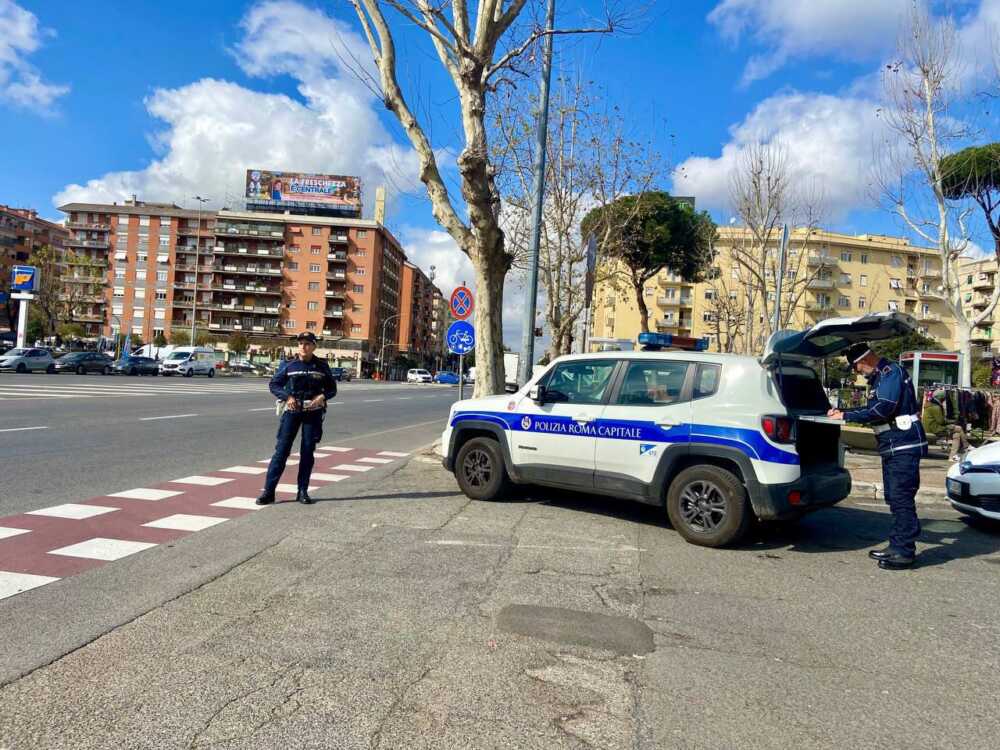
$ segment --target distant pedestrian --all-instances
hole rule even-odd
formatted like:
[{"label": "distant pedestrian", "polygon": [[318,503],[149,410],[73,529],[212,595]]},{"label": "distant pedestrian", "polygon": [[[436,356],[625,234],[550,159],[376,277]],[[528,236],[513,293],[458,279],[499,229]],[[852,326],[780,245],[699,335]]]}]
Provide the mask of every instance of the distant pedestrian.
[{"label": "distant pedestrian", "polygon": [[919,466],[920,458],[927,455],[927,441],[920,419],[919,408],[910,376],[900,365],[875,355],[866,344],[855,344],[845,352],[849,365],[868,379],[870,391],[866,408],[843,412],[837,409],[830,409],[828,415],[832,418],[873,425],[881,457],[885,499],[894,517],[887,548],[869,551],[869,556],[877,561],[881,569],[901,569],[911,567],[915,558],[915,543],[922,529],[915,508],[915,496],[920,484]]},{"label": "distant pedestrian", "polygon": [[284,470],[296,436],[301,428],[302,433],[297,481],[296,501],[306,504],[314,502],[307,492],[314,463],[314,451],[322,436],[322,428],[328,401],[336,396],[337,387],[327,362],[314,356],[317,340],[312,332],[298,334],[299,357],[282,362],[269,384],[269,391],[284,404],[280,419],[275,451],[269,465],[264,489],[255,502],[259,505],[274,503],[276,489]]}]

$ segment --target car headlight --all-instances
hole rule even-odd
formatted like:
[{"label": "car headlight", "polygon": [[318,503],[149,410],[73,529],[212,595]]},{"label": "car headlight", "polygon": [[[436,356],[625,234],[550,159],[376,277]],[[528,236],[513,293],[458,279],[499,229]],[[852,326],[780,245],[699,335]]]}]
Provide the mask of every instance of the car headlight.
[{"label": "car headlight", "polygon": [[959,473],[963,475],[972,467],[972,463],[969,461],[962,461],[959,465]]}]

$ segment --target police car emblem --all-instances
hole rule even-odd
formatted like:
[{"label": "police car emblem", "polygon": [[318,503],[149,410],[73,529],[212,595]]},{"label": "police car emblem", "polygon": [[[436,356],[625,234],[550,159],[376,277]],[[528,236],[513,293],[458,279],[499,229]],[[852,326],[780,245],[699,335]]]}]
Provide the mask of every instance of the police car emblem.
[{"label": "police car emblem", "polygon": [[656,456],[656,450],[657,444],[652,444],[640,443],[639,449],[640,451],[640,455],[645,455]]},{"label": "police car emblem", "polygon": [[530,416],[524,416],[521,421],[521,426],[523,430],[530,430],[532,422]]}]

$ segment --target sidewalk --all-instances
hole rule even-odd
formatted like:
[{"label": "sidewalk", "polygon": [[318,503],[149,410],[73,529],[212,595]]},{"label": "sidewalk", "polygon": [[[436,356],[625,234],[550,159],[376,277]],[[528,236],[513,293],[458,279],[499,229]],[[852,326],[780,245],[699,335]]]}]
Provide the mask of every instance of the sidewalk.
[{"label": "sidewalk", "polygon": [[[851,498],[859,500],[863,499],[884,501],[881,458],[875,453],[848,452],[845,462],[846,468],[850,471],[852,479],[852,487]],[[921,480],[916,502],[922,505],[947,505],[945,486],[945,479],[952,462],[941,452],[933,452],[921,461],[920,468]]]}]

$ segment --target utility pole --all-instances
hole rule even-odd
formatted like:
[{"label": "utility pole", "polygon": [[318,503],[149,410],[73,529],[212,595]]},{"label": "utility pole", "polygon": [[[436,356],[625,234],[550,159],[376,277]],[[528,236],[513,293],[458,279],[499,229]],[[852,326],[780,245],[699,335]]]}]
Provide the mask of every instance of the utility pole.
[{"label": "utility pole", "polygon": [[518,381],[520,386],[527,383],[531,376],[534,356],[534,335],[538,285],[538,263],[543,205],[547,141],[547,127],[552,56],[555,0],[548,0],[546,23],[547,34],[543,41],[543,65],[536,136],[533,188],[534,203],[532,221],[532,231],[529,248],[527,296],[522,325],[522,349],[519,365]]},{"label": "utility pole", "polygon": [[191,335],[190,346],[196,346],[196,322],[198,285],[200,258],[200,243],[202,212],[203,206],[210,199],[199,196],[194,196],[193,199],[199,201],[197,226],[196,235],[196,252],[195,273],[194,290],[192,308],[192,316]]},{"label": "utility pole", "polygon": [[776,276],[776,294],[774,318],[772,328],[775,332],[779,330],[781,322],[782,284],[784,273],[789,237],[789,232],[788,223],[782,224],[782,233],[780,245],[777,271]]},{"label": "utility pole", "polygon": [[386,344],[385,340],[386,334],[386,327],[393,319],[401,317],[401,314],[396,314],[391,316],[385,320],[383,324],[382,343],[380,348],[379,361],[379,372],[380,378],[384,379],[384,351]]}]

